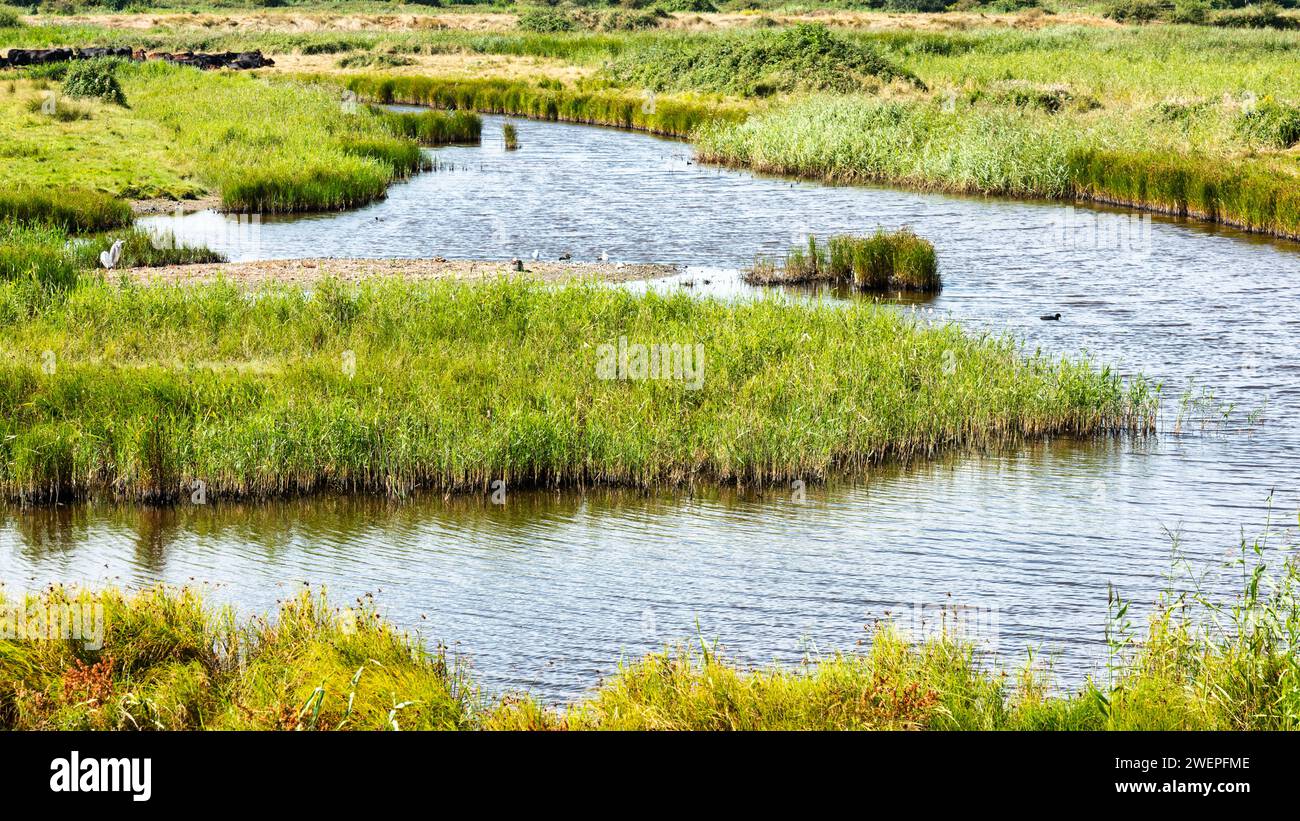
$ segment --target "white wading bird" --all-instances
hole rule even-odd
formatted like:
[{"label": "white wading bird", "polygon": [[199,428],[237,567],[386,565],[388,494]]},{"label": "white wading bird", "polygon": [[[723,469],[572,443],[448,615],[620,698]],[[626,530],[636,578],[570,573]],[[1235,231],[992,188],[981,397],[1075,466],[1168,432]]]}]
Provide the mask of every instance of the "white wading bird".
[{"label": "white wading bird", "polygon": [[124,242],[121,240],[116,240],[109,250],[100,253],[100,261],[105,269],[114,269],[120,260]]}]

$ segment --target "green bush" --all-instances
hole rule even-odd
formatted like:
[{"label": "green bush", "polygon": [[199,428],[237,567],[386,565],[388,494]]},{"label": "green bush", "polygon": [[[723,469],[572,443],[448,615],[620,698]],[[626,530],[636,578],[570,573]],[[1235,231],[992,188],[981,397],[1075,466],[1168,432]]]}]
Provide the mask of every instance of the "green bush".
[{"label": "green bush", "polygon": [[654,5],[665,12],[688,13],[710,13],[717,12],[719,8],[710,0],[657,0]]},{"label": "green bush", "polygon": [[1162,6],[1154,0],[1117,0],[1108,6],[1105,12],[1105,16],[1120,22],[1145,23],[1158,19],[1162,14]]},{"label": "green bush", "polygon": [[606,71],[610,79],[619,84],[656,90],[699,90],[755,96],[798,90],[827,90],[847,93],[861,91],[872,81],[908,80],[920,86],[920,81],[910,72],[886,59],[868,44],[848,38],[820,24],[801,24],[777,30],[732,32],[713,36],[662,37],[620,53]]},{"label": "green bush", "polygon": [[20,13],[17,9],[7,6],[0,6],[0,29],[11,28],[16,28],[22,26],[20,17]]},{"label": "green bush", "polygon": [[1177,0],[1172,11],[1169,15],[1169,21],[1173,23],[1196,25],[1205,23],[1209,16],[1210,6],[1205,0]]},{"label": "green bush", "polygon": [[69,67],[63,83],[63,94],[74,97],[99,99],[105,102],[122,106],[126,106],[126,98],[115,73],[121,62],[113,59],[95,59],[76,63]]}]

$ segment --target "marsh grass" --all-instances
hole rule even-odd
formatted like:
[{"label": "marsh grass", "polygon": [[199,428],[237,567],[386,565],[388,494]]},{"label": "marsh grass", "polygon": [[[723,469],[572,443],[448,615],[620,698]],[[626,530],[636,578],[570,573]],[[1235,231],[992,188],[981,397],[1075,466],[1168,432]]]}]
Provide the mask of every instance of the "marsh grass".
[{"label": "marsh grass", "polygon": [[109,249],[117,240],[123,242],[118,268],[125,268],[225,261],[221,255],[201,247],[185,247],[166,241],[159,241],[134,227],[94,233],[71,234],[56,226],[0,221],[0,280],[18,283],[35,283],[45,289],[67,289],[77,285],[79,272],[101,268],[100,253]]},{"label": "marsh grass", "polygon": [[338,94],[325,87],[262,80],[245,74],[208,72],[154,63],[123,70],[125,86],[134,109],[141,117],[158,122],[172,137],[178,150],[192,157],[199,177],[220,192],[225,210],[274,213],[341,209],[360,205],[383,197],[390,182],[422,169],[425,161],[416,141],[390,132],[385,120],[363,107],[348,107]]},{"label": "marsh grass", "polygon": [[[751,484],[858,474],[881,461],[923,458],[955,448],[993,448],[1032,437],[1150,430],[1157,401],[1144,382],[1125,383],[1111,371],[1023,352],[1011,339],[966,336],[954,325],[930,325],[872,305],[810,305],[773,300],[734,304],[677,295],[635,294],[594,284],[552,287],[510,278],[478,285],[375,280],[355,287],[327,280],[309,294],[289,286],[260,289],[254,298],[232,284],[181,286],[120,285],[110,278],[41,300],[14,286],[0,294],[0,484],[4,495],[36,501],[92,496],[163,502],[179,499],[199,479],[218,497],[263,497],[319,491],[405,494],[417,488],[479,491],[500,478],[513,486]],[[597,376],[598,347],[625,337],[637,341],[704,345],[706,359],[699,390],[684,380],[607,380]],[[56,373],[42,372],[42,352],[49,350],[59,361]]]},{"label": "marsh grass", "polygon": [[1030,659],[1017,671],[998,670],[968,643],[948,632],[917,643],[887,622],[877,625],[867,651],[809,659],[806,665],[753,670],[727,661],[714,647],[681,645],[624,665],[587,698],[565,709],[544,708],[526,694],[505,697],[483,713],[478,724],[490,730],[767,730],[771,729],[874,730],[1300,730],[1300,573],[1293,558],[1284,556],[1274,565],[1259,543],[1242,548],[1242,594],[1233,602],[1217,602],[1196,592],[1165,593],[1143,633],[1132,632],[1125,604],[1112,597],[1110,630],[1111,663],[1104,680],[1090,679],[1076,692],[1057,695],[1049,674]]},{"label": "marsh grass", "polygon": [[418,112],[396,112],[372,105],[371,112],[395,135],[416,141],[423,145],[467,144],[476,143],[481,139],[482,118],[470,111],[445,111],[433,110]]},{"label": "marsh grass", "polygon": [[20,185],[0,189],[0,220],[54,226],[73,233],[102,231],[126,226],[131,223],[132,217],[130,206],[115,197],[89,190],[72,188],[44,188]]},{"label": "marsh grass", "polygon": [[747,282],[760,285],[826,282],[848,284],[865,291],[898,291],[937,292],[941,287],[935,251],[931,243],[906,228],[891,233],[880,228],[871,236],[836,235],[820,246],[814,236],[809,236],[806,247],[791,248],[781,263],[761,259],[744,275]]},{"label": "marsh grass", "polygon": [[706,122],[733,122],[744,118],[750,110],[749,106],[726,101],[716,96],[693,94],[649,96],[639,91],[616,89],[589,90],[500,79],[472,79],[370,75],[349,75],[336,77],[312,77],[316,81],[340,83],[363,98],[379,103],[400,103],[499,114],[525,116],[538,119],[614,126],[685,138]]},{"label": "marsh grass", "polygon": [[36,613],[69,606],[102,607],[103,647],[91,649],[79,640],[0,641],[0,728],[36,730],[349,730],[456,729],[468,726],[471,692],[443,652],[427,652],[417,641],[387,625],[365,599],[346,609],[331,605],[325,596],[303,592],[283,602],[273,617],[238,621],[230,609],[207,606],[198,590],[159,588],[132,594],[111,590],[96,592],[55,587],[17,601],[0,596],[2,605]]},{"label": "marsh grass", "polygon": [[502,129],[504,145],[507,150],[517,150],[519,147],[517,127],[512,123],[504,123]]}]

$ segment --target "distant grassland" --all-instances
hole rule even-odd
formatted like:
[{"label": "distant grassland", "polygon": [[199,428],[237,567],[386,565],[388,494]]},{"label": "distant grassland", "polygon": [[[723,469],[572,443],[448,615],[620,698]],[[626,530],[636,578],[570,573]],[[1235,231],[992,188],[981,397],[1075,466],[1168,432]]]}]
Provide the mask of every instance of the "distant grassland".
[{"label": "distant grassland", "polygon": [[[327,281],[309,294],[290,286],[248,294],[233,285],[150,287],[91,283],[47,298],[14,284],[0,292],[0,492],[37,501],[88,496],[164,501],[180,498],[197,479],[214,495],[257,497],[315,491],[405,493],[416,488],[480,490],[497,478],[517,485],[678,485],[696,481],[755,483],[856,473],[883,460],[921,458],[952,448],[994,447],[1027,437],[1150,429],[1156,400],[1144,382],[1129,384],[1084,362],[1054,360],[1024,353],[1008,340],[968,336],[952,325],[928,325],[870,305],[805,305],[773,300],[734,304],[683,296],[636,295],[595,284],[554,288],[512,279],[477,286],[378,279],[358,288]],[[703,346],[705,360],[698,390],[686,379],[608,380],[597,375],[601,347],[622,338],[632,343]]]},{"label": "distant grassland", "polygon": [[[1265,233],[1300,237],[1300,147],[1300,78],[1292,69],[1300,47],[1300,32],[1165,25],[1141,26],[1054,25],[1040,21],[1028,28],[976,24],[957,31],[898,25],[889,29],[754,28],[696,32],[660,31],[537,34],[520,31],[211,31],[199,27],[132,30],[33,26],[0,32],[0,44],[98,43],[157,48],[252,48],[303,54],[489,55],[560,60],[585,67],[580,81],[522,80],[515,65],[508,77],[421,76],[411,67],[397,75],[341,74],[333,77],[371,100],[407,102],[621,126],[696,139],[704,159],[744,167],[842,181],[882,181],[945,191],[1112,202],[1222,222]],[[399,155],[363,138],[338,168],[347,168],[346,181],[320,181],[267,161],[269,178],[286,177],[313,202],[361,202],[379,188],[382,171],[356,162],[382,160],[402,174]],[[268,202],[278,208],[298,207],[263,177],[249,172],[236,188],[238,203]],[[211,188],[223,167],[186,173]],[[154,187],[167,190],[167,165]],[[10,145],[9,154],[42,149]],[[142,134],[139,145],[157,145]]]}]

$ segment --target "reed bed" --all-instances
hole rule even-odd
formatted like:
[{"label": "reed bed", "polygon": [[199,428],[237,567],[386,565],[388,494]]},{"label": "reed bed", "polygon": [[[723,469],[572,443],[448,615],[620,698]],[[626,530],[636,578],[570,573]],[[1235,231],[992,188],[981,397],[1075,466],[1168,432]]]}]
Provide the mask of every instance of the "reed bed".
[{"label": "reed bed", "polygon": [[333,78],[323,75],[310,79],[338,82],[365,99],[380,103],[398,103],[529,117],[535,119],[615,126],[682,138],[690,137],[704,122],[736,122],[748,114],[750,106],[725,100],[715,95],[689,93],[656,95],[629,89],[584,90],[555,83],[542,84],[501,79],[472,79],[371,75],[341,75]]},{"label": "reed bed", "polygon": [[[478,492],[500,478],[515,486],[741,484],[859,474],[881,461],[923,458],[954,448],[992,448],[1031,437],[1151,430],[1158,400],[1144,381],[1127,382],[1082,360],[1056,360],[1021,351],[1011,339],[967,336],[951,324],[928,324],[873,305],[805,304],[776,300],[731,304],[681,295],[636,295],[594,284],[552,288],[524,280],[504,279],[480,285],[375,280],[355,287],[328,280],[310,294],[290,286],[261,289],[254,298],[232,284],[148,287],[89,281],[73,291],[45,297],[11,285],[0,293],[0,493],[34,502],[90,496],[164,502],[184,498],[197,480],[218,497],[263,497],[319,491],[403,494],[417,488]],[[602,379],[599,349],[622,338],[638,343],[701,345],[705,359],[699,379]]]},{"label": "reed bed", "polygon": [[467,111],[442,111],[432,110],[420,112],[395,112],[372,105],[371,110],[393,134],[410,139],[427,146],[477,143],[481,138],[482,120],[477,114]]},{"label": "reed bed", "polygon": [[874,235],[863,237],[848,235],[833,235],[825,245],[820,245],[814,236],[809,236],[806,247],[793,247],[779,263],[769,259],[761,259],[744,275],[747,282],[760,285],[801,284],[824,282],[847,284],[864,291],[905,291],[933,293],[941,289],[936,253],[931,243],[905,228],[891,233],[879,228]]},{"label": "reed bed", "polygon": [[324,596],[304,592],[284,602],[273,617],[238,621],[230,610],[206,605],[199,590],[159,588],[132,594],[51,588],[21,600],[0,598],[7,613],[89,613],[82,623],[102,626],[102,646],[88,648],[85,640],[0,640],[0,727],[7,729],[56,730],[340,730],[453,729],[469,727],[470,690],[442,652],[427,652],[418,642],[382,621],[366,599],[348,608],[332,606]]}]

